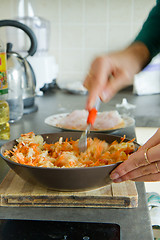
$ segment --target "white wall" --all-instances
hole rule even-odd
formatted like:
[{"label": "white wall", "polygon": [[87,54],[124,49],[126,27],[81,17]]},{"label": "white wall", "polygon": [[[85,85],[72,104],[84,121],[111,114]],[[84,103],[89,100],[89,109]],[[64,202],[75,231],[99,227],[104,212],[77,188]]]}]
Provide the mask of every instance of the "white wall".
[{"label": "white wall", "polygon": [[[83,80],[88,70],[89,65],[94,57],[97,55],[121,48],[128,44],[133,38],[146,18],[153,5],[155,5],[156,0],[31,0],[36,14],[49,20],[51,25],[49,50],[52,55],[54,55],[59,66],[59,80]],[[17,16],[17,12],[18,0],[0,0],[1,12],[0,19],[12,18]]]}]

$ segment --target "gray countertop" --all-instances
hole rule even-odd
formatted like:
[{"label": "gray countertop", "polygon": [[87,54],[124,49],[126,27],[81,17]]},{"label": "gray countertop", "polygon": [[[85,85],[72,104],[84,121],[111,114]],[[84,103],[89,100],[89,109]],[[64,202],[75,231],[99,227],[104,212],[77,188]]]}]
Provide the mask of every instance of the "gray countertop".
[{"label": "gray countertop", "polygon": [[[103,209],[95,208],[97,209],[81,208],[45,208],[37,207],[30,208],[20,207],[22,208],[14,207],[0,207],[0,219],[27,219],[38,220],[61,221],[69,221],[92,222],[115,223],[120,224],[121,234],[121,239],[126,240],[139,240],[143,239],[148,240],[152,240],[153,238],[149,213],[146,201],[144,183],[136,183],[139,196],[139,204],[138,208],[132,209]],[[33,131],[37,134],[61,131],[44,123],[45,118],[53,114],[65,112],[69,112],[75,109],[83,109],[85,105],[86,96],[75,95],[64,93],[59,91],[55,91],[44,95],[43,97],[36,97],[35,101],[38,108],[37,112],[26,115],[18,122],[11,125],[11,140],[19,137],[21,133],[25,133]],[[143,104],[138,104],[142,101],[138,100],[129,93],[121,93],[108,104],[102,104],[100,110],[110,110],[115,108],[115,103],[120,103],[123,97],[126,97],[130,103],[138,105],[136,112],[135,118],[142,127],[142,122],[138,120],[142,113],[139,108],[143,109],[146,100],[143,100]],[[0,181],[2,181],[8,170],[7,165],[0,158]],[[125,134],[125,130],[112,133],[118,135],[127,134],[128,139],[135,136],[134,126],[130,127]],[[144,119],[143,126],[151,122],[147,120],[151,115],[143,110],[144,114]],[[157,95],[155,101],[158,101],[159,95]],[[5,143],[2,140],[0,144]]]},{"label": "gray countertop", "polygon": [[136,106],[134,113],[134,115],[136,127],[156,127],[156,128],[160,127],[160,94],[149,95],[139,96],[133,94],[132,91],[123,91],[119,93],[109,102],[109,105],[111,105],[111,108],[116,106],[114,105],[117,103],[121,103],[123,98],[125,98],[129,101],[128,102]]},{"label": "gray countertop", "polygon": [[[116,109],[116,103],[120,104],[122,102],[123,98],[126,98],[129,103],[135,105],[136,107],[133,113],[132,117],[134,117],[136,122],[136,127],[159,127],[160,125],[160,94],[148,95],[140,96],[133,94],[132,88],[126,88],[126,89],[118,93],[110,102],[106,103],[102,103],[100,107],[100,111],[108,111]],[[85,107],[85,103],[87,96],[83,96],[75,95],[60,91],[55,91],[52,95],[52,104],[51,102],[49,103],[53,106],[57,105],[57,108],[56,113],[67,112],[69,112],[76,109],[82,109]],[[49,115],[54,114],[55,110],[55,108],[51,108]],[[49,101],[50,97],[51,96],[46,96],[46,100]],[[73,97],[74,95],[74,100],[72,101]],[[65,101],[64,98],[64,97],[61,96],[65,96]],[[48,109],[47,111],[46,115],[47,113],[48,115]],[[72,102],[72,104],[69,103]]]}]

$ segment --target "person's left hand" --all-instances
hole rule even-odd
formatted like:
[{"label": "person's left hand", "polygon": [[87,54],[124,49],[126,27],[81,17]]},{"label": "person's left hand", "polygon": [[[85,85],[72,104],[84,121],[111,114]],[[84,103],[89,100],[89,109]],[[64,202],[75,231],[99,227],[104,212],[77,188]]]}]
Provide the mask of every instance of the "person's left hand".
[{"label": "person's left hand", "polygon": [[160,129],[158,129],[156,133],[136,152],[130,155],[128,159],[124,162],[119,165],[116,169],[114,169],[110,175],[110,178],[114,181],[112,182],[118,183],[123,181],[130,180],[145,182],[158,181],[160,181]]}]

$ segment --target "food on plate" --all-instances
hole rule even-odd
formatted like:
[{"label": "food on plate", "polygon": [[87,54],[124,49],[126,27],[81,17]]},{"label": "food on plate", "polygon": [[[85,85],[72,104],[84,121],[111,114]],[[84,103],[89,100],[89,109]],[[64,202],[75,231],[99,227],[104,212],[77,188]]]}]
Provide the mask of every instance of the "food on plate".
[{"label": "food on plate", "polygon": [[112,164],[126,160],[131,153],[135,151],[134,139],[126,142],[124,141],[125,137],[121,139],[121,141],[119,144],[116,140],[110,144],[103,140],[96,138],[87,138],[87,150],[84,152],[79,152],[78,143],[79,139],[75,141],[71,139],[66,139],[64,142],[62,137],[59,138],[59,141],[50,144],[46,143],[41,135],[36,135],[32,132],[28,132],[30,133],[23,134],[17,140],[17,145],[14,146],[12,150],[7,150],[4,152],[4,156],[13,161],[17,163],[33,166],[39,167],[60,168],[90,167],[107,165]]},{"label": "food on plate", "polygon": [[87,121],[88,113],[86,110],[76,110],[72,112],[66,116],[62,118],[58,121],[57,122],[56,126],[64,128],[73,129],[78,129],[82,130],[85,129],[87,125]]},{"label": "food on plate", "polygon": [[97,117],[93,126],[94,130],[101,130],[105,129],[103,130],[118,128],[124,127],[124,121],[118,112],[118,111],[114,110],[116,111],[102,112],[101,113],[97,115]]},{"label": "food on plate", "polygon": [[[121,128],[125,126],[125,123],[123,119],[118,112],[119,111],[113,110],[115,111],[106,111],[98,113],[94,124],[91,128],[91,130],[109,130],[114,129]],[[74,110],[74,111],[59,120],[56,125],[58,127],[69,129],[83,130],[86,129],[87,125],[87,123],[88,111],[84,110]]]}]

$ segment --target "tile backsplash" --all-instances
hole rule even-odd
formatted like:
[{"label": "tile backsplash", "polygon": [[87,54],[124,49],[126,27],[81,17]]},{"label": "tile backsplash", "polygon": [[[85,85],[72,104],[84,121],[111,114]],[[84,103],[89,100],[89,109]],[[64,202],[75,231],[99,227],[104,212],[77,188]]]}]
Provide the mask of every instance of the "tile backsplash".
[{"label": "tile backsplash", "polygon": [[[50,21],[50,30],[49,53],[54,56],[59,67],[58,81],[73,81],[79,80],[83,81],[91,62],[97,55],[122,48],[131,42],[134,37],[141,27],[150,10],[155,4],[157,0],[35,0],[25,1],[31,3],[35,13],[35,15],[42,17]],[[11,19],[18,16],[18,0],[0,0],[1,12],[0,19]]]}]

